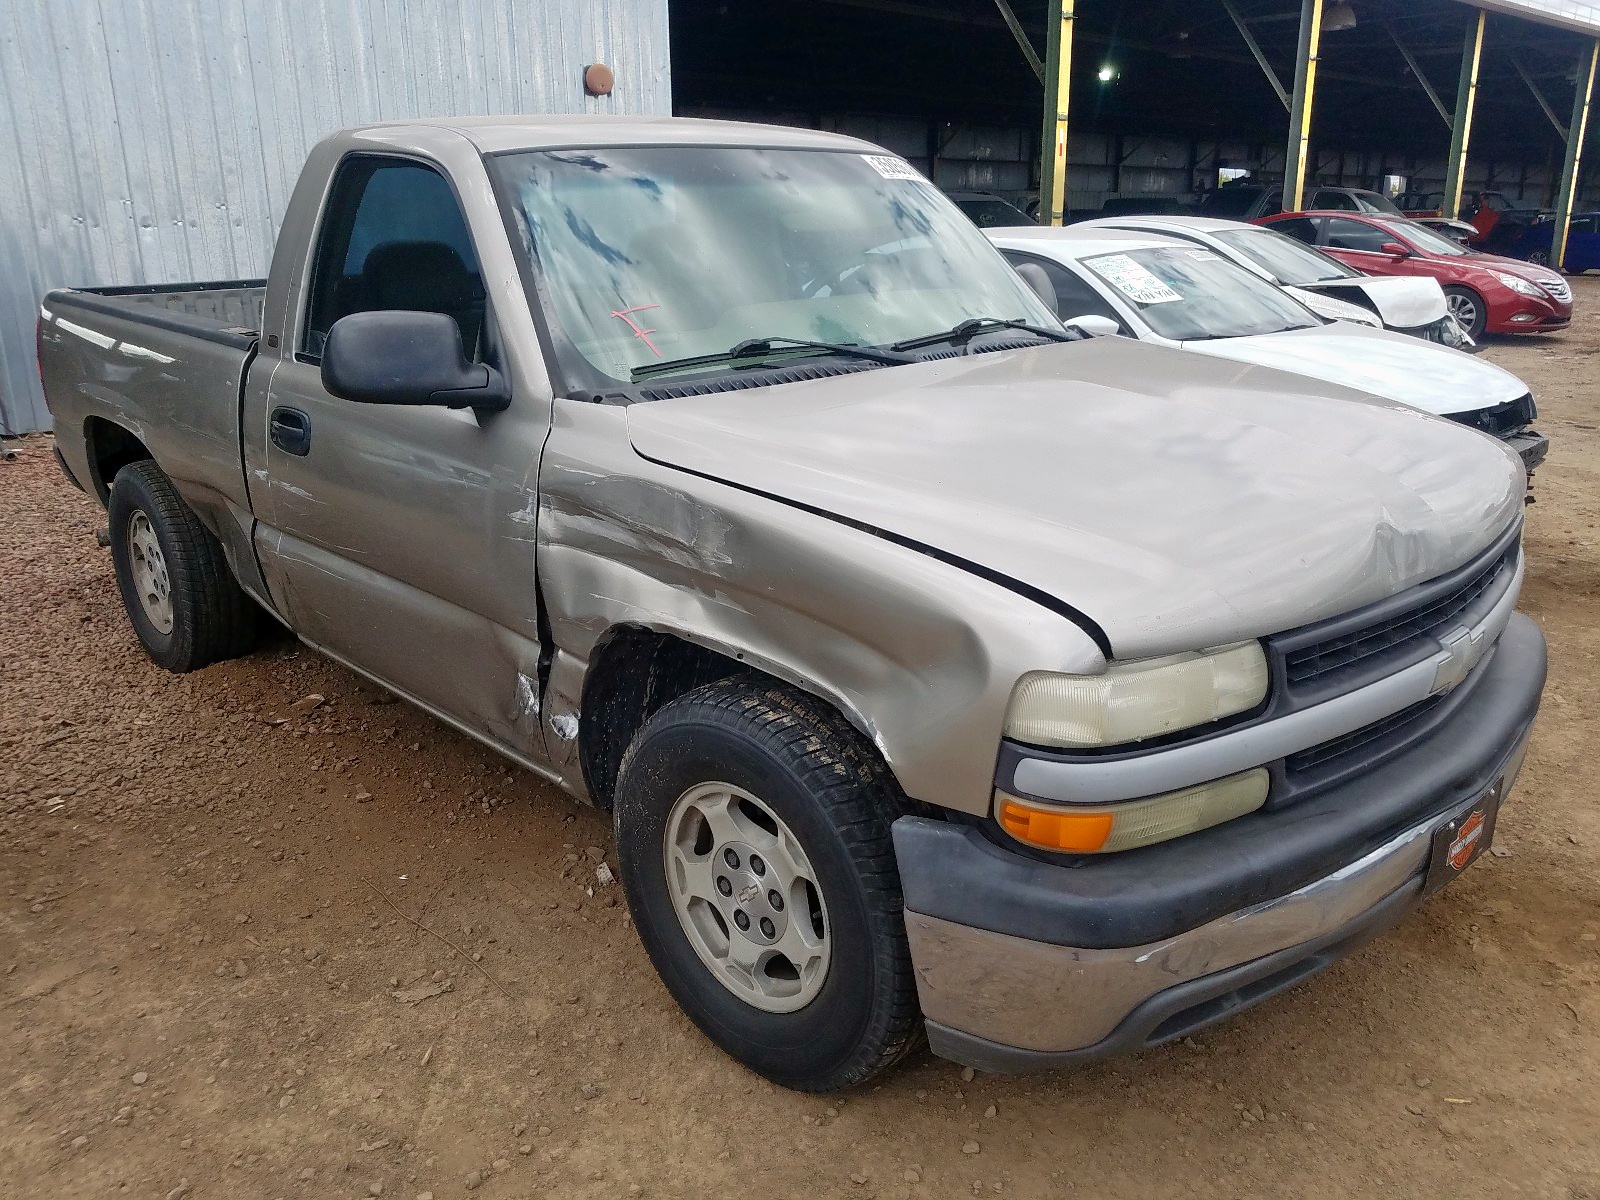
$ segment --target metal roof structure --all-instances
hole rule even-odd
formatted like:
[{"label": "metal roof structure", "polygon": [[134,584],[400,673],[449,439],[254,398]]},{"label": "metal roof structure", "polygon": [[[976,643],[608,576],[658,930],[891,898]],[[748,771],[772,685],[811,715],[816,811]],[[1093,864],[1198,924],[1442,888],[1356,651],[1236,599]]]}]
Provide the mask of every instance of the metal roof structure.
[{"label": "metal roof structure", "polygon": [[1580,33],[1600,35],[1600,3],[1591,3],[1586,0],[1466,0],[1474,6],[1572,30]]}]

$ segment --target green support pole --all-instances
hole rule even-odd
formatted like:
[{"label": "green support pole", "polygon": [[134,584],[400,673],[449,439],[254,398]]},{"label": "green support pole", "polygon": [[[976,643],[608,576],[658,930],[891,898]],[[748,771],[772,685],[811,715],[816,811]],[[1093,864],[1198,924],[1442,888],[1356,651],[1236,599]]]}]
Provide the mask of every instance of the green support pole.
[{"label": "green support pole", "polygon": [[1456,96],[1450,152],[1447,167],[1442,213],[1447,218],[1455,219],[1459,217],[1467,156],[1476,94],[1486,16],[1485,11],[1480,9],[1466,35]]},{"label": "green support pole", "polygon": [[1048,10],[1047,50],[1044,81],[1045,109],[1041,140],[1040,218],[1042,223],[1057,226],[1064,224],[1067,168],[1067,133],[1075,0],[1051,0]]},{"label": "green support pole", "polygon": [[1588,47],[1580,59],[1577,72],[1577,84],[1567,140],[1552,241],[1551,265],[1558,271],[1563,269],[1564,259],[1571,215],[1575,203],[1580,163],[1597,63],[1600,52],[1600,40]]},{"label": "green support pole", "polygon": [[1287,212],[1299,211],[1302,206],[1323,11],[1323,0],[1302,0],[1294,90],[1292,99],[1282,198],[1282,209]]}]

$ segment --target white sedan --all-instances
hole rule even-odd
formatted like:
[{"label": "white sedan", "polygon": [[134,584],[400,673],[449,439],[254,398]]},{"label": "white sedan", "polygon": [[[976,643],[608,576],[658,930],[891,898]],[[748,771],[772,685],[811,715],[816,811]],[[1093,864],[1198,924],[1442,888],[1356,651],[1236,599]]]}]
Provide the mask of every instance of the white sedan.
[{"label": "white sedan", "polygon": [[1319,316],[1286,291],[1207,248],[1174,239],[1082,225],[987,230],[986,235],[1067,323],[1089,333],[1119,334],[1162,345],[1289,371],[1389,398],[1479,428],[1508,442],[1522,457],[1530,472],[1546,455],[1548,440],[1530,428],[1536,414],[1529,387],[1514,375],[1467,353],[1417,338]]},{"label": "white sedan", "polygon": [[1291,292],[1308,307],[1324,317],[1380,326],[1461,349],[1471,349],[1473,342],[1448,313],[1446,299],[1438,281],[1427,277],[1368,276],[1305,244],[1272,229],[1237,221],[1176,215],[1124,215],[1079,223],[1076,228],[1129,231],[1179,239],[1211,250]]}]

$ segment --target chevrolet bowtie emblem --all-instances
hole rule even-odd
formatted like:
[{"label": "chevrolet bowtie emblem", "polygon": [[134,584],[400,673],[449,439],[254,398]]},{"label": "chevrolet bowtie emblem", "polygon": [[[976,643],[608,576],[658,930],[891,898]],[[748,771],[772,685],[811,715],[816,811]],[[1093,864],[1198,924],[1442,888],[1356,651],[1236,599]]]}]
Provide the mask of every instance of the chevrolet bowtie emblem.
[{"label": "chevrolet bowtie emblem", "polygon": [[1463,626],[1458,627],[1439,638],[1443,652],[1435,657],[1436,671],[1430,694],[1439,695],[1450,691],[1461,683],[1481,659],[1488,646],[1486,631],[1482,629],[1475,631]]}]

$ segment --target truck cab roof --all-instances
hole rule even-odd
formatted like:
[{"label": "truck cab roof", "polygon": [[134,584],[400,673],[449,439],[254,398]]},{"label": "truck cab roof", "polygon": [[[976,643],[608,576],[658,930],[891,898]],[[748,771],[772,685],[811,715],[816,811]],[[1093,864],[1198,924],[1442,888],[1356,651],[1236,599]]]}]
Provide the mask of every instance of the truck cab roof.
[{"label": "truck cab roof", "polygon": [[518,150],[639,145],[755,146],[777,148],[838,150],[881,155],[882,149],[855,138],[818,130],[696,118],[594,115],[582,114],[560,115],[532,114],[500,116],[473,116],[384,122],[356,127],[336,136],[356,138],[408,129],[429,128],[454,131],[471,140],[483,153],[492,154]]}]

